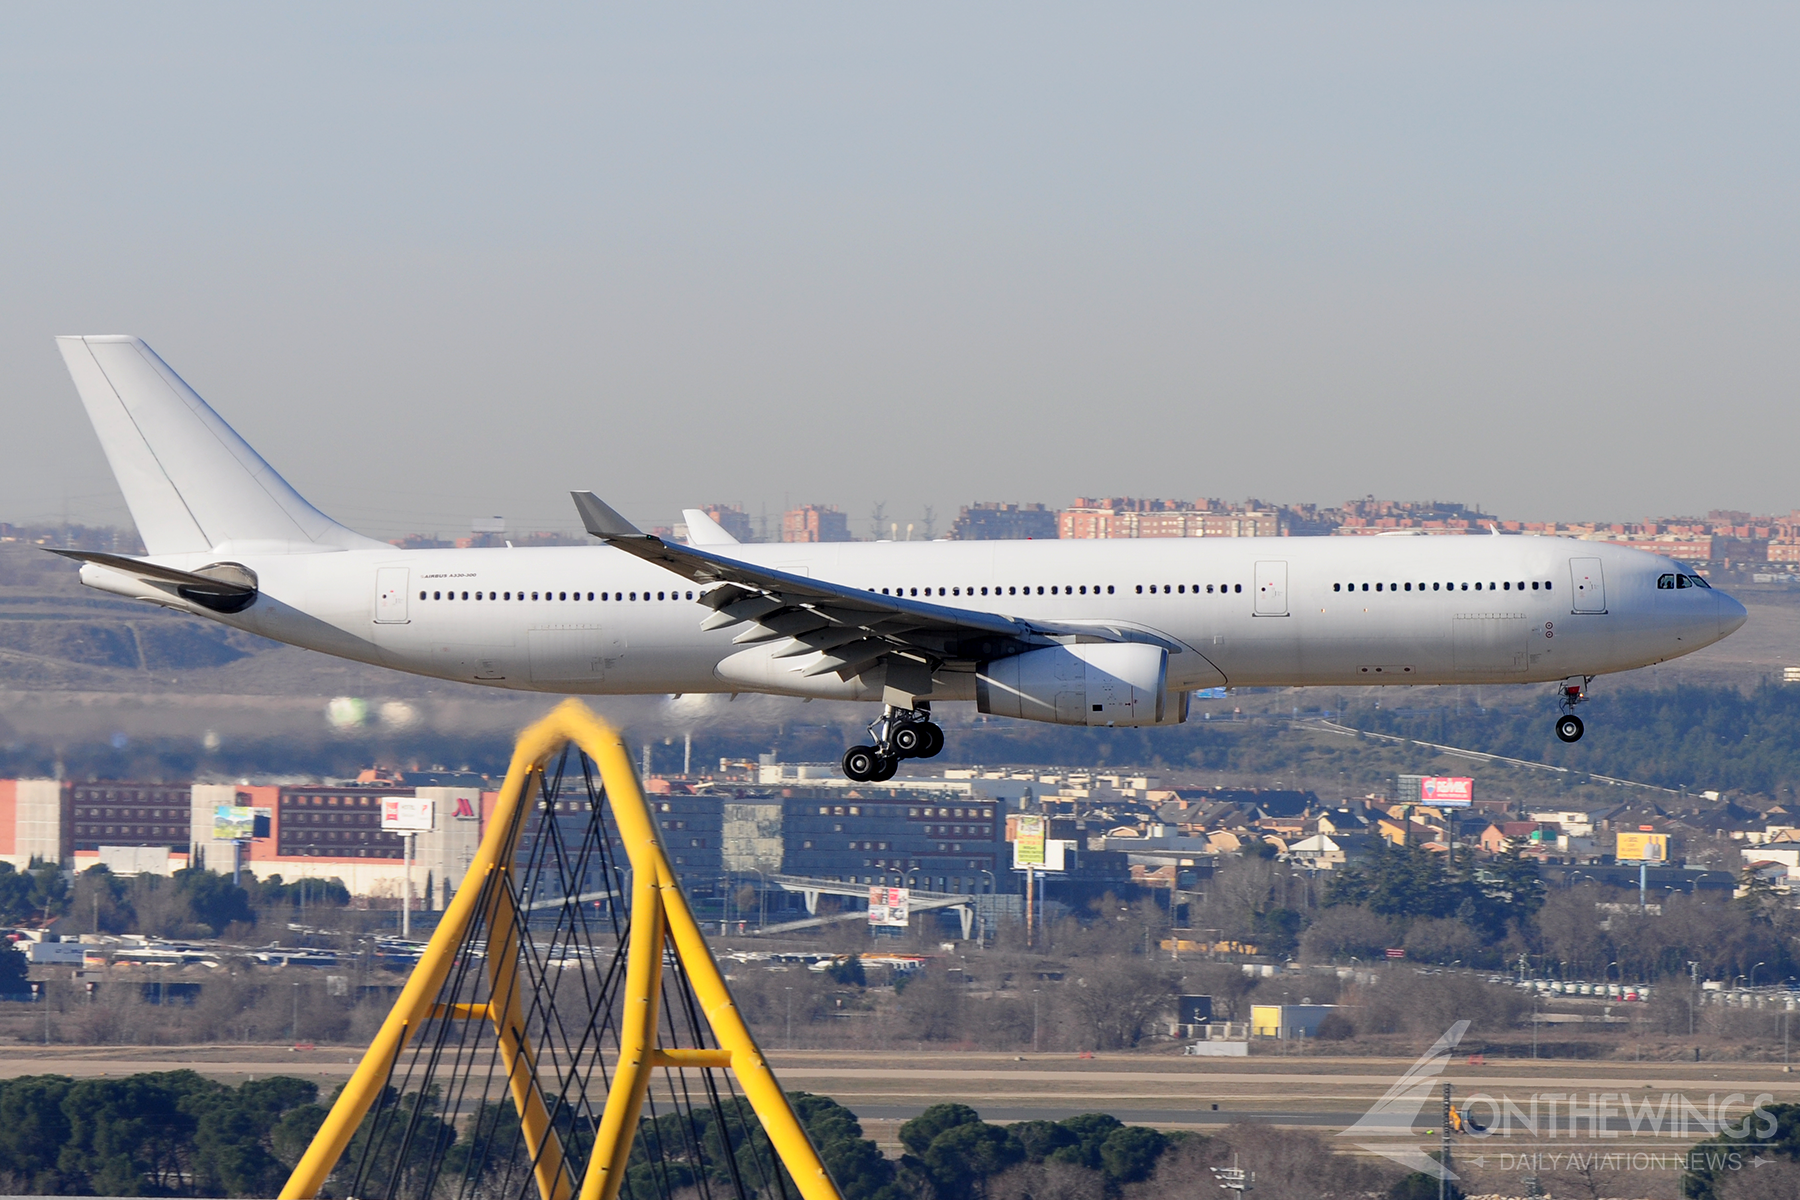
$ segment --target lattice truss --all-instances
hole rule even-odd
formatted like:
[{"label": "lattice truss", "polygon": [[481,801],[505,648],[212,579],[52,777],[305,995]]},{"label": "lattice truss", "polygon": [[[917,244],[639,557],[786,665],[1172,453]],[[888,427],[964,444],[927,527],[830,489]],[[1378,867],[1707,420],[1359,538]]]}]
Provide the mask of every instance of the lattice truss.
[{"label": "lattice truss", "polygon": [[283,1192],[284,1200],[325,1195],[373,1200],[786,1200],[836,1200],[837,1194],[735,1008],[663,853],[656,826],[617,736],[572,702],[524,737],[474,864],[386,1023]]}]

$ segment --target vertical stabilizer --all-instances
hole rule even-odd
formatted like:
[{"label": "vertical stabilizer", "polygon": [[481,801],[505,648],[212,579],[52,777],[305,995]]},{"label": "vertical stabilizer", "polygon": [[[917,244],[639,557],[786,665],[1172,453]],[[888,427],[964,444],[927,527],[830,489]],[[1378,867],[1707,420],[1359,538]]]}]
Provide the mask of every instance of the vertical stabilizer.
[{"label": "vertical stabilizer", "polygon": [[383,546],[332,521],[308,503],[139,338],[113,335],[57,337],[58,346],[148,551],[153,555],[209,552],[225,543],[263,552],[298,552]]}]

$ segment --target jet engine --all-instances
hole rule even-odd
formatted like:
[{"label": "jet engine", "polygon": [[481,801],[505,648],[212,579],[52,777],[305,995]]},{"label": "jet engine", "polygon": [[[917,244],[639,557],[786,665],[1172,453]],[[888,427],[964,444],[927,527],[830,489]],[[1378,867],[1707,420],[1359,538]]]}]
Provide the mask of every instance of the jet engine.
[{"label": "jet engine", "polygon": [[1141,726],[1179,723],[1187,718],[1187,694],[1167,695],[1167,651],[1160,646],[1144,643],[1090,643],[1042,648],[980,664],[976,679],[977,706],[982,713],[1067,725],[1108,726]]}]

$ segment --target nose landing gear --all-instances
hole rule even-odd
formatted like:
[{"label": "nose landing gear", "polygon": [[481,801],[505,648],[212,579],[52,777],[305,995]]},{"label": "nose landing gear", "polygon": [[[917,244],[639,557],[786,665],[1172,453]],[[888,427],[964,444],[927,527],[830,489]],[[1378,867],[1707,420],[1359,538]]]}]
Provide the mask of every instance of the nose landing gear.
[{"label": "nose landing gear", "polygon": [[942,728],[931,721],[928,704],[912,709],[901,709],[890,706],[867,729],[874,744],[853,746],[843,755],[842,768],[846,777],[857,782],[883,782],[893,777],[902,758],[933,758],[945,746]]},{"label": "nose landing gear", "polygon": [[1557,718],[1555,725],[1556,736],[1563,742],[1572,744],[1580,740],[1584,732],[1584,725],[1580,718],[1574,714],[1574,706],[1587,701],[1586,685],[1591,677],[1581,676],[1567,679],[1558,687],[1559,698],[1562,715]]}]

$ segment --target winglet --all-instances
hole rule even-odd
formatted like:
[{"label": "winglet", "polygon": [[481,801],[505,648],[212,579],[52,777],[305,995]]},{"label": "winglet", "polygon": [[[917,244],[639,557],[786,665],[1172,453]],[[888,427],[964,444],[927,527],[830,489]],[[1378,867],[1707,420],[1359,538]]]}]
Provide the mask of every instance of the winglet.
[{"label": "winglet", "polygon": [[589,534],[604,539],[627,538],[642,538],[647,536],[592,492],[571,492],[585,529]]}]

